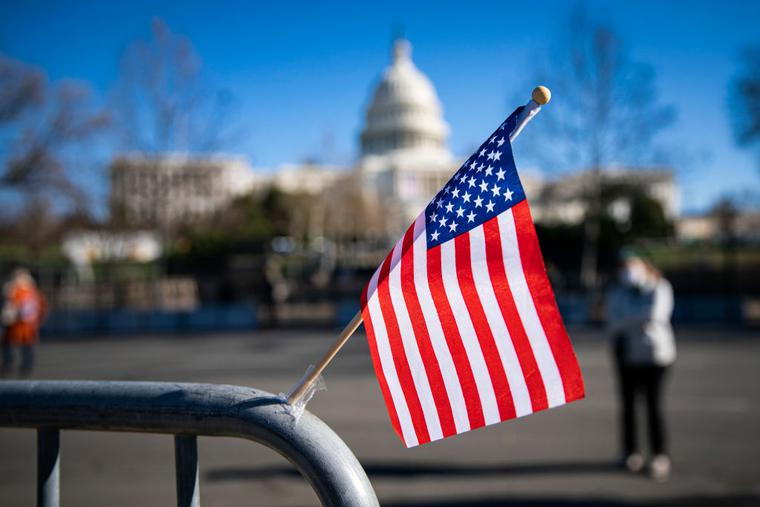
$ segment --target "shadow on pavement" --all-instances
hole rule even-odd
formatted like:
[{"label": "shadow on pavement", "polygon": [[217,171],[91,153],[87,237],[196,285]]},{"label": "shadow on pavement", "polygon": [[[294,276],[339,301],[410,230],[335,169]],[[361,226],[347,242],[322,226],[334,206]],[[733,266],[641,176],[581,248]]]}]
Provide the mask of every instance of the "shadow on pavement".
[{"label": "shadow on pavement", "polygon": [[725,495],[721,496],[685,496],[647,501],[637,501],[621,499],[599,498],[552,498],[507,496],[480,498],[469,497],[458,499],[450,499],[439,501],[426,500],[403,502],[384,502],[382,507],[512,507],[616,507],[654,507],[658,506],[667,507],[754,507],[760,504],[760,496],[754,495]]},{"label": "shadow on pavement", "polygon": [[[760,495],[746,494],[726,494],[728,495],[678,496],[662,499],[638,500],[618,498],[594,497],[490,496],[465,496],[460,498],[404,500],[400,501],[383,501],[383,507],[579,507],[714,507],[755,507],[760,505]],[[530,475],[581,474],[611,474],[624,473],[616,461],[583,461],[579,462],[558,462],[527,464],[461,465],[440,465],[429,463],[400,464],[393,462],[366,462],[364,468],[371,479],[396,478],[443,477],[501,476],[505,478]],[[294,468],[286,466],[269,467],[239,467],[217,468],[206,472],[205,479],[214,482],[242,480],[263,480],[286,477],[301,479],[300,475]]]},{"label": "shadow on pavement", "polygon": [[[621,470],[615,461],[587,461],[585,462],[567,462],[524,464],[464,465],[440,465],[429,463],[419,463],[401,464],[390,462],[375,462],[363,463],[364,469],[371,478],[385,478],[431,476],[443,477],[496,476],[540,475],[563,474],[592,474],[617,473]],[[257,480],[291,476],[300,478],[300,474],[293,468],[286,466],[254,468],[249,467],[217,468],[206,473],[206,480],[213,481],[242,480]]]}]

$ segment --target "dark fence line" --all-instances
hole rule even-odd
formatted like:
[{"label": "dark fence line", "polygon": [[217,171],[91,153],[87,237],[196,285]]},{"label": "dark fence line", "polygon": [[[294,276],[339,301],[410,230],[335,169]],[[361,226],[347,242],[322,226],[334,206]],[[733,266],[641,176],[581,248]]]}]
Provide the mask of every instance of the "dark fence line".
[{"label": "dark fence line", "polygon": [[[358,309],[358,302],[351,300],[342,300],[327,305],[323,302],[294,304],[301,307],[300,313],[278,311],[274,308],[264,308],[253,302],[246,302],[221,305],[205,305],[191,311],[136,310],[126,309],[53,311],[41,330],[44,336],[121,335],[202,332],[220,332],[254,330],[266,327],[339,327],[349,321]],[[760,324],[760,300],[738,296],[698,295],[676,295],[673,322],[677,324],[720,324],[736,326],[754,326]],[[559,293],[557,297],[560,311],[568,325],[598,324],[602,322],[603,309],[599,300],[580,293]],[[309,311],[310,303],[319,307],[319,311]],[[271,311],[281,314],[279,318],[271,318]]]},{"label": "dark fence line", "polygon": [[70,336],[104,334],[108,335],[125,334],[148,334],[186,332],[221,331],[235,331],[255,329],[259,327],[258,306],[250,302],[223,305],[203,306],[191,311],[132,310],[128,309],[88,310],[69,310],[53,311],[44,324],[41,330],[42,336]]}]

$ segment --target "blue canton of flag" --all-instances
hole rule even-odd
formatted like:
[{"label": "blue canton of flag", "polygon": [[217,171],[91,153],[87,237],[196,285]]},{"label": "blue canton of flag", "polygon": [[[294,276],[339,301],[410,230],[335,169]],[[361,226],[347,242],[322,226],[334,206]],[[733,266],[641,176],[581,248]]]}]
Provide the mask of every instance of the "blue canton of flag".
[{"label": "blue canton of flag", "polygon": [[516,126],[516,121],[524,107],[520,107],[473,153],[428,205],[425,212],[428,247],[432,248],[474,228],[515,205],[526,198],[517,173],[509,136]]}]

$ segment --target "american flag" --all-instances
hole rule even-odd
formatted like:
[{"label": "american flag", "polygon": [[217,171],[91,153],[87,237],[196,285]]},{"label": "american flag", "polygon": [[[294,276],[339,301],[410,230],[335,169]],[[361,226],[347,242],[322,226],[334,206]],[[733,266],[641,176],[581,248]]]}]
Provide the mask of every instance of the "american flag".
[{"label": "american flag", "polygon": [[394,429],[408,448],[573,401],[585,396],[581,372],[549,284],[525,194],[518,176],[509,139],[522,108],[518,108],[465,162],[408,229],[370,279],[363,292],[361,306],[373,363]]}]

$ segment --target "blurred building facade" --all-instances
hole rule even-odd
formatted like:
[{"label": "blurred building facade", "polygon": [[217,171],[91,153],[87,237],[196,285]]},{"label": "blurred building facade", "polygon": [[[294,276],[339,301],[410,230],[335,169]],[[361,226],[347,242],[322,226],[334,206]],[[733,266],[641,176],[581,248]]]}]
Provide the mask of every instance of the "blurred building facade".
[{"label": "blurred building facade", "polygon": [[96,230],[70,231],[64,238],[61,247],[63,252],[75,266],[89,265],[95,262],[117,261],[142,262],[150,262],[159,258],[162,252],[160,237],[153,231],[118,231]]},{"label": "blurred building facade", "polygon": [[718,210],[714,210],[708,213],[687,215],[679,218],[676,225],[676,233],[679,239],[686,242],[697,242],[714,243],[729,240],[737,240],[744,243],[760,244],[760,212],[752,211],[738,210],[732,213],[722,213]]},{"label": "blurred building facade", "polygon": [[152,156],[140,155],[121,155],[113,161],[110,171],[111,180],[110,205],[112,218],[128,226],[171,228],[177,225],[204,218],[224,209],[235,197],[250,192],[257,184],[261,184],[262,178],[252,171],[247,161],[239,157],[192,157],[182,154]]},{"label": "blurred building facade", "polygon": [[258,184],[257,189],[265,185],[269,185],[285,193],[296,194],[317,195],[325,192],[341,182],[346,176],[346,169],[336,165],[322,164],[308,161],[301,164],[284,164],[268,176],[263,176],[264,180]]},{"label": "blurred building facade", "polygon": [[[587,213],[588,199],[586,198],[593,182],[594,176],[589,170],[552,178],[543,178],[537,174],[520,175],[531,207],[531,211],[535,221],[550,224],[576,224],[583,221]],[[613,167],[602,171],[602,188],[621,186],[638,189],[661,206],[665,215],[669,220],[674,221],[680,216],[680,192],[673,170],[665,167],[657,168],[645,168]],[[617,218],[625,219],[630,212],[630,203],[622,199],[611,204],[610,213]]]}]

